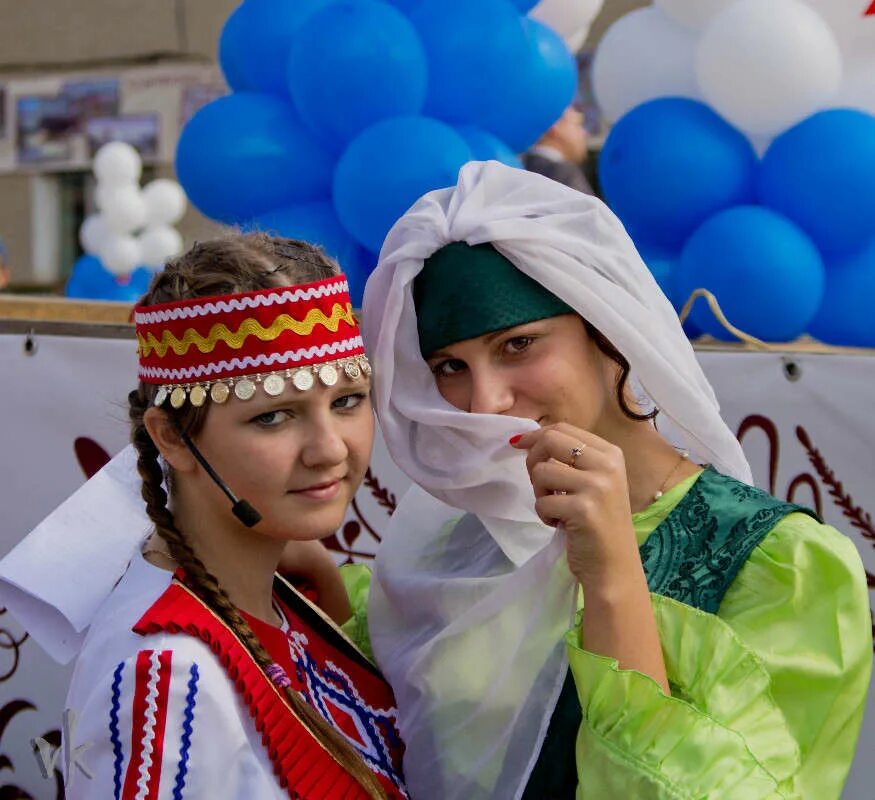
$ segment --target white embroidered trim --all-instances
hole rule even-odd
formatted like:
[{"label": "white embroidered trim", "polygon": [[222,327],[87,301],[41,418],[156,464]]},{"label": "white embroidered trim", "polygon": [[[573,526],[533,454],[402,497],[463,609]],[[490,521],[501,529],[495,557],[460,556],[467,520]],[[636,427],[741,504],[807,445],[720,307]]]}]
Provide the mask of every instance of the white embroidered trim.
[{"label": "white embroidered trim", "polygon": [[160,323],[181,319],[188,319],[215,314],[225,314],[236,311],[279,304],[292,303],[349,292],[348,282],[343,280],[337,282],[307,289],[291,289],[254,297],[237,298],[178,308],[135,313],[135,323],[139,325]]},{"label": "white embroidered trim", "polygon": [[256,370],[261,367],[268,367],[282,365],[331,356],[365,347],[361,335],[349,339],[324,345],[279,353],[261,354],[255,357],[249,356],[178,369],[143,367],[139,368],[139,377],[146,379],[174,382],[185,381],[211,376],[219,376],[228,372],[243,369]]},{"label": "white embroidered trim", "polygon": [[149,771],[152,765],[153,744],[155,737],[156,716],[158,708],[157,703],[160,663],[159,658],[160,654],[158,650],[152,651],[147,691],[145,716],[146,720],[141,746],[141,752],[142,760],[138,770],[140,776],[137,781],[138,789],[134,800],[146,800],[148,793]]}]

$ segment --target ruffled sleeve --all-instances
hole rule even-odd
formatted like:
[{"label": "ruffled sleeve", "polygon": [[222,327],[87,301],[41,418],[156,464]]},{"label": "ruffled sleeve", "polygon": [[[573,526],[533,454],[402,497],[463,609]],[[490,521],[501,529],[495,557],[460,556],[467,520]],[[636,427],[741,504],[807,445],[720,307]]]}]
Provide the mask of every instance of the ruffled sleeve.
[{"label": "ruffled sleeve", "polygon": [[370,591],[372,573],[369,567],[359,564],[352,564],[341,567],[341,577],[346,588],[352,610],[352,615],[348,621],[341,626],[342,630],[368,659],[374,661],[368,628],[368,599]]},{"label": "ruffled sleeve", "polygon": [[618,669],[617,661],[586,652],[575,629],[568,634],[569,660],[583,714],[577,749],[579,787],[584,797],[626,796],[640,798],[837,798],[852,760],[871,669],[872,645],[867,591],[862,566],[853,544],[838,532],[803,515],[793,513],[776,526],[750,557],[725,597],[717,617],[662,596],[652,597],[672,693],[667,697],[654,680],[638,672]]}]

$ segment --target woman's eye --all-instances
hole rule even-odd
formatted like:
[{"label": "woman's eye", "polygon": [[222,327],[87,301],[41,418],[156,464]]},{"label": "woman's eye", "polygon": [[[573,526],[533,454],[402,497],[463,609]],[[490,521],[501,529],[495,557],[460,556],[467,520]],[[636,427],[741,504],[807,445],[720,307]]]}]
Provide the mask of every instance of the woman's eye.
[{"label": "woman's eye", "polygon": [[284,411],[271,411],[259,415],[252,419],[253,422],[264,427],[276,427],[287,419],[289,415]]},{"label": "woman's eye", "polygon": [[531,344],[534,340],[533,337],[527,336],[517,336],[506,341],[505,346],[506,350],[511,353],[519,353],[525,351]]},{"label": "woman's eye", "polygon": [[462,372],[466,366],[465,362],[457,359],[448,359],[437,364],[432,367],[433,374],[437,377],[448,377]]},{"label": "woman's eye", "polygon": [[366,399],[367,395],[362,393],[345,395],[336,399],[332,404],[333,408],[341,410],[350,410],[357,407]]}]

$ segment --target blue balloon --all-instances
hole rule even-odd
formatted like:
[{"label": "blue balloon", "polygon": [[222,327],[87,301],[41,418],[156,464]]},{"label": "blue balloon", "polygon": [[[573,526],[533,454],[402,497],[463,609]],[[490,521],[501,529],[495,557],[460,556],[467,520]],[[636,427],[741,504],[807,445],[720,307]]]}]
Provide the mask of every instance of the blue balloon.
[{"label": "blue balloon", "polygon": [[346,231],[338,218],[333,205],[330,201],[319,201],[278,209],[255,218],[242,227],[248,231],[259,231],[289,238],[301,240],[320,246],[326,254],[336,261],[346,275],[350,286],[350,294],[354,305],[360,306],[366,281],[376,264],[377,259],[357,244]]},{"label": "blue balloon", "polygon": [[599,177],[604,196],[638,243],[656,244],[674,248],[679,247],[700,224],[715,213],[732,206],[754,202],[756,157],[747,139],[704,104],[683,98],[660,98],[637,106],[618,121],[608,136],[599,159]]},{"label": "blue balloon", "polygon": [[333,205],[330,201],[318,201],[309,203],[294,205],[274,210],[253,219],[243,227],[247,230],[256,230],[288,238],[301,240],[319,246],[345,270],[348,262],[358,259],[358,246],[346,231],[338,218]]},{"label": "blue balloon", "polygon": [[332,155],[306,129],[297,117],[291,104],[267,95],[238,93],[217,99],[199,110],[181,132],[176,154],[176,173],[189,198],[205,215],[224,222],[242,222],[270,209],[329,196],[334,163]]},{"label": "blue balloon", "polygon": [[854,254],[827,259],[826,268],[826,287],[821,307],[807,330],[813,336],[829,344],[850,346],[875,347],[875,315],[872,311],[872,302],[875,297],[875,237],[866,246]]},{"label": "blue balloon", "polygon": [[218,48],[219,62],[227,84],[234,91],[249,91],[253,89],[247,80],[245,63],[248,56],[245,39],[247,35],[245,15],[243,9],[243,3],[233,11],[224,24],[220,36]]},{"label": "blue balloon", "polygon": [[527,53],[520,61],[507,70],[501,84],[494,87],[494,101],[482,109],[479,118],[480,124],[518,152],[522,152],[531,146],[557,121],[574,98],[578,83],[578,64],[562,38],[551,28],[533,19],[521,18],[528,42]]},{"label": "blue balloon", "polygon": [[98,257],[88,254],[84,254],[77,259],[72,268],[70,277],[65,287],[65,296],[72,299],[89,299],[96,300],[111,299],[115,289],[115,277],[102,264]]},{"label": "blue balloon", "polygon": [[[662,291],[679,314],[687,300],[689,296],[681,296],[677,290],[675,283],[681,257],[680,252],[672,251],[655,247],[647,247],[639,249],[639,253]],[[702,332],[693,322],[689,315],[682,325],[684,332],[689,339],[693,340],[701,336]]]},{"label": "blue balloon", "polygon": [[523,164],[519,157],[510,147],[493,135],[475,126],[460,126],[455,129],[468,144],[474,159],[480,161],[495,160],[512,167],[523,168]]},{"label": "blue balloon", "polygon": [[350,259],[343,267],[349,286],[350,295],[355,308],[361,308],[365,286],[368,278],[377,265],[378,257],[374,254],[362,247],[357,247],[354,258]]},{"label": "blue balloon", "polygon": [[386,120],[371,127],[354,140],[341,157],[334,175],[333,196],[338,215],[347,230],[358,242],[373,252],[378,252],[387,233],[396,220],[423,194],[431,190],[455,185],[459,168],[471,159],[471,151],[463,138],[450,127],[438,121],[424,117],[412,116]]},{"label": "blue balloon", "polygon": [[[679,310],[674,295],[673,281],[680,259],[680,253],[660,248],[644,247],[639,249],[639,254],[655,279],[660,288],[677,310]],[[678,302],[683,303],[687,298],[678,298]]]},{"label": "blue balloon", "polygon": [[157,272],[146,267],[139,267],[127,276],[116,277],[114,291],[110,299],[122,302],[136,302],[148,291],[152,278]]},{"label": "blue balloon", "polygon": [[[674,281],[675,296],[686,299],[697,288],[706,288],[715,295],[727,319],[739,329],[764,340],[789,341],[804,333],[819,308],[824,292],[824,267],[821,255],[809,237],[791,221],[768,209],[757,206],[741,206],[717,213],[696,230],[684,247]],[[719,339],[730,340],[734,338],[717,321],[704,301],[698,300],[691,314],[693,323],[701,330]]]},{"label": "blue balloon", "polygon": [[390,117],[419,114],[425,102],[428,79],[426,55],[416,30],[406,16],[391,6],[375,0],[337,0],[333,4],[311,15],[293,39],[287,66],[288,89],[302,118],[312,130],[341,148],[370,125]]},{"label": "blue balloon", "polygon": [[513,4],[519,11],[523,13],[527,13],[538,4],[541,0],[512,0]]},{"label": "blue balloon", "polygon": [[759,172],[758,188],[761,201],[793,220],[805,230],[825,253],[848,253],[864,247],[875,230],[875,116],[852,109],[832,109],[813,115],[776,138],[766,152]]},{"label": "blue balloon", "polygon": [[286,64],[291,40],[312,13],[330,4],[333,0],[244,0],[227,21],[220,40],[219,56],[222,69],[231,87],[236,91],[252,91],[286,95]]},{"label": "blue balloon", "polygon": [[422,0],[385,0],[390,4],[396,7],[404,13],[408,15],[424,1]]},{"label": "blue balloon", "polygon": [[443,120],[461,123],[481,124],[482,120],[501,113],[506,106],[500,96],[506,83],[513,80],[512,75],[527,59],[530,47],[521,15],[509,0],[422,0],[409,14],[423,42],[429,63],[429,84],[425,113]]}]

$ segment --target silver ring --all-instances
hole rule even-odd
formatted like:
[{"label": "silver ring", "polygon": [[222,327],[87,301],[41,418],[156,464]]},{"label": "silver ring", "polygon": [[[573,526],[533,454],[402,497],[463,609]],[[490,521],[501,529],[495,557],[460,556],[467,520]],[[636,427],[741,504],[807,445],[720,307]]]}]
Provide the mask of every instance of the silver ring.
[{"label": "silver ring", "polygon": [[576,468],[576,459],[581,456],[583,452],[587,445],[586,444],[582,444],[571,449],[570,454],[570,460],[569,464],[572,468]]}]

